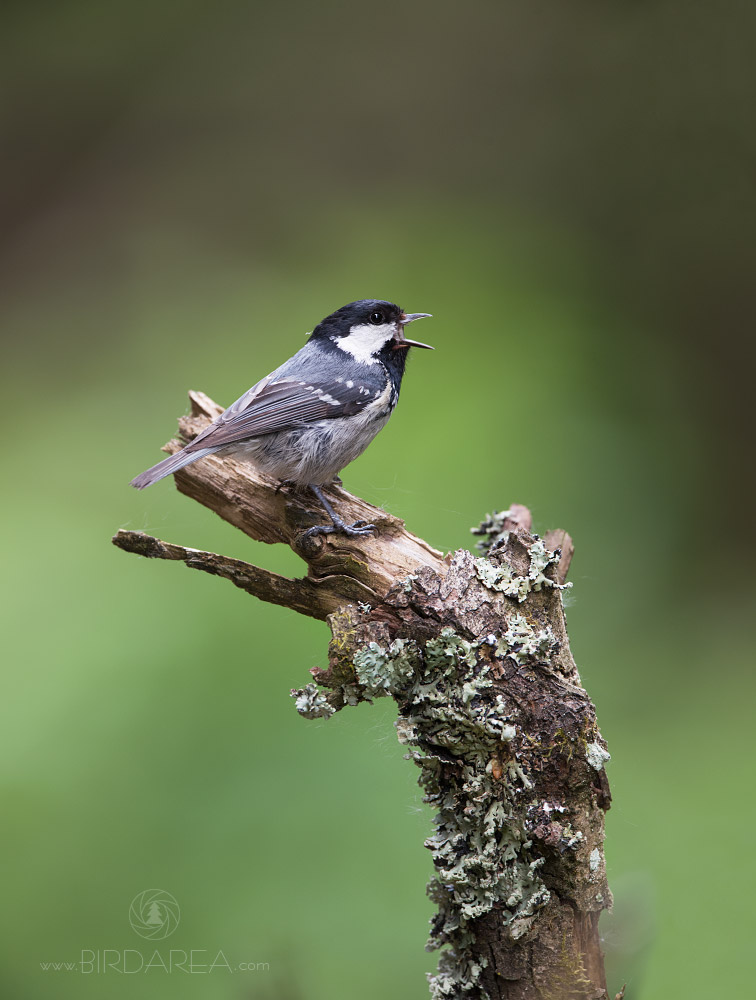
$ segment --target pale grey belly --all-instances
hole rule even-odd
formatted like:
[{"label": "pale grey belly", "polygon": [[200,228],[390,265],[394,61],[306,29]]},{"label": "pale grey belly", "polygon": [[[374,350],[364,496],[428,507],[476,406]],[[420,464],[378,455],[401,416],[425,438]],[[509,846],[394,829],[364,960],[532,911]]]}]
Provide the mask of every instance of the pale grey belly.
[{"label": "pale grey belly", "polygon": [[318,421],[306,427],[264,436],[229,446],[228,450],[236,457],[249,461],[267,475],[282,480],[289,480],[299,484],[322,485],[331,481],[338,472],[361,454],[390,418],[391,410],[376,417],[363,413],[350,417]]}]

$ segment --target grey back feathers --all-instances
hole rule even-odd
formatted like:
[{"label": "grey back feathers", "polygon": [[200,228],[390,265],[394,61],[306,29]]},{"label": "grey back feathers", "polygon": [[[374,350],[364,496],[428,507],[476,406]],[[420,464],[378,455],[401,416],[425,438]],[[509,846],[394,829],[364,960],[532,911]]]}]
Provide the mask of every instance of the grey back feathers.
[{"label": "grey back feathers", "polygon": [[396,403],[404,369],[407,350],[391,351],[403,314],[397,305],[380,300],[364,300],[347,305],[318,324],[306,345],[280,367],[246,392],[186,447],[135,478],[131,484],[140,490],[195,461],[223,449],[232,449],[273,477],[320,485],[329,481],[338,471],[360,454],[388,419]]}]

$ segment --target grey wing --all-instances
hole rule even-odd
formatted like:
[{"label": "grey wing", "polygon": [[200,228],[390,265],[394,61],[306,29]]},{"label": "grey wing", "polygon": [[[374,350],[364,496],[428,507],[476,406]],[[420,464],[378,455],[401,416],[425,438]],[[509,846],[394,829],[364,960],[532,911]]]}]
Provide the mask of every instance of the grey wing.
[{"label": "grey wing", "polygon": [[354,415],[361,412],[379,394],[374,387],[358,381],[326,380],[312,382],[293,379],[278,379],[268,376],[237,400],[187,447],[187,451],[220,447],[251,438],[292,429],[318,420]]}]

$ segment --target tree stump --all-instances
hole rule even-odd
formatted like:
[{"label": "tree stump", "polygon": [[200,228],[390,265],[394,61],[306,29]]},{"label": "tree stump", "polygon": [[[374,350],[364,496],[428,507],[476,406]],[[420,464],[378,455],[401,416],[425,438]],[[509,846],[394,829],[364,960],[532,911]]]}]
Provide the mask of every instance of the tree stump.
[{"label": "tree stump", "polygon": [[[486,518],[477,529],[479,556],[463,549],[445,556],[405,529],[404,523],[334,485],[328,490],[345,520],[367,520],[378,527],[373,536],[303,536],[324,517],[314,497],[284,491],[249,465],[213,454],[176,473],[176,487],[259,541],[289,544],[308,566],[307,576],[295,581],[242,561],[165,542],[139,532],[119,531],[112,541],[121,548],[150,557],[174,560],[229,580],[256,597],[329,622],[332,634],[327,670],[314,668],[312,681],[291,692],[304,718],[328,717],[349,706],[388,695],[398,704],[397,735],[419,769],[426,802],[435,810],[435,833],[426,841],[436,869],[427,891],[437,907],[427,947],[441,950],[438,972],[430,978],[431,997],[503,1000],[607,1000],[598,928],[599,913],[611,904],[603,856],[604,816],[611,800],[604,766],[609,756],[570,651],[561,600],[573,547],[565,531],[532,535],[530,512],[520,504]],[[182,440],[172,440],[163,450],[175,452],[222,410],[202,393],[190,393],[192,412],[179,423]]]}]

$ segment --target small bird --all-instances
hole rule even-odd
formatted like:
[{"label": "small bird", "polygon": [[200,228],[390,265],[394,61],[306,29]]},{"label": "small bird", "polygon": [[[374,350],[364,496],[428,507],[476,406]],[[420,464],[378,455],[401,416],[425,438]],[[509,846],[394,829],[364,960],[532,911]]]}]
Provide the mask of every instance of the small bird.
[{"label": "small bird", "polygon": [[334,479],[341,469],[358,457],[387,422],[397,403],[409,347],[432,348],[428,345],[405,338],[405,325],[431,314],[403,312],[395,303],[367,298],[343,306],[316,325],[304,347],[280,367],[252,387],[184,448],[136,477],[130,484],[140,490],[208,455],[221,452],[249,461],[265,474],[285,482],[310,488],[332,520],[332,524],[312,526],[306,534],[313,535],[340,532],[349,535],[368,535],[376,526],[360,521],[347,525],[325,498],[321,488]]}]

